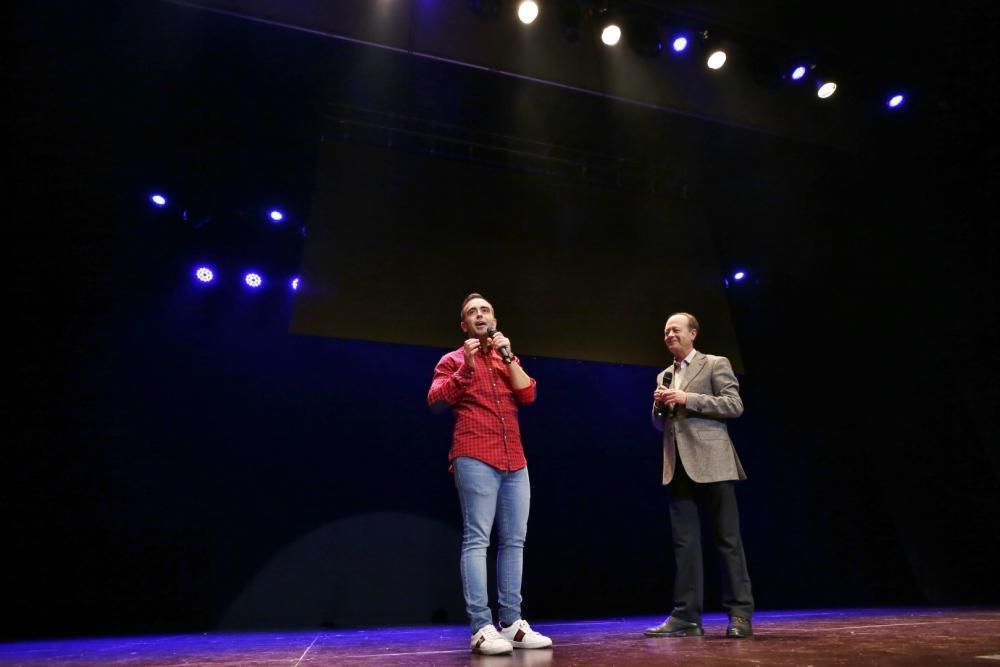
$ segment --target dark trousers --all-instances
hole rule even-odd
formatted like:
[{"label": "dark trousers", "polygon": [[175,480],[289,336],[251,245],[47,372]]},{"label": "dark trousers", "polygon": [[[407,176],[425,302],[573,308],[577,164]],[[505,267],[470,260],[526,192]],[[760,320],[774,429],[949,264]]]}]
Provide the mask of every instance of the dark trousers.
[{"label": "dark trousers", "polygon": [[689,478],[677,453],[674,477],[668,486],[670,497],[669,503],[676,568],[674,587],[674,606],[671,616],[700,624],[704,605],[703,566],[700,515],[704,515],[709,521],[722,565],[722,605],[730,616],[752,617],[754,606],[739,525],[739,517],[733,481],[696,483]]}]

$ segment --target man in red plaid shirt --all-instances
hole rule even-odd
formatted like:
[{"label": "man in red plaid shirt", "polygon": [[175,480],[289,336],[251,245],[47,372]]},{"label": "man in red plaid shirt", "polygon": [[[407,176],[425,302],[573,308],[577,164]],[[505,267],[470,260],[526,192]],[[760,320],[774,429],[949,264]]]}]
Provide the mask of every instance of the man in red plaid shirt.
[{"label": "man in red plaid shirt", "polygon": [[[449,406],[456,418],[449,457],[459,497],[463,519],[461,570],[463,590],[472,636],[470,647],[474,653],[490,654],[509,653],[515,648],[547,648],[553,641],[533,630],[521,617],[521,588],[523,553],[530,503],[530,485],[517,416],[519,406],[534,402],[536,381],[528,376],[511,350],[511,341],[496,329],[496,317],[490,302],[475,292],[464,299],[460,315],[460,327],[467,337],[462,347],[443,356],[437,364],[427,400],[430,407]],[[486,555],[495,517],[498,530],[497,576],[500,631],[494,626],[487,593]]]}]

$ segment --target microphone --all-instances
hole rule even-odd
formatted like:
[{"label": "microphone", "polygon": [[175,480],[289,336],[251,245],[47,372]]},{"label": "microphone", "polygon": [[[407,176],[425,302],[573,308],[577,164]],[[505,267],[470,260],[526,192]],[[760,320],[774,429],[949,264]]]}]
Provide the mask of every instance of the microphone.
[{"label": "microphone", "polygon": [[[505,346],[497,349],[505,364],[511,364],[513,360],[509,348]],[[487,335],[492,339],[496,332],[495,326],[489,324],[487,331]]]},{"label": "microphone", "polygon": [[[662,385],[668,387],[672,383],[673,374],[669,369],[663,375],[661,383],[656,386]],[[665,416],[668,406],[661,406],[657,408],[657,417],[661,418]]]}]

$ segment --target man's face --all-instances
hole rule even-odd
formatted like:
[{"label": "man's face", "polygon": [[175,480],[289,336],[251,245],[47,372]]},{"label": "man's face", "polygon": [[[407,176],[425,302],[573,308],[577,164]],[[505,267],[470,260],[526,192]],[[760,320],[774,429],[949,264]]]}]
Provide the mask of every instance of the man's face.
[{"label": "man's face", "polygon": [[697,334],[697,330],[690,329],[688,318],[683,315],[674,315],[667,320],[664,330],[664,342],[671,353],[675,358],[682,359],[693,349],[694,340]]},{"label": "man's face", "polygon": [[471,337],[484,337],[490,324],[495,326],[496,321],[491,304],[484,299],[480,298],[476,298],[469,301],[465,306],[463,320],[460,325],[463,331]]}]

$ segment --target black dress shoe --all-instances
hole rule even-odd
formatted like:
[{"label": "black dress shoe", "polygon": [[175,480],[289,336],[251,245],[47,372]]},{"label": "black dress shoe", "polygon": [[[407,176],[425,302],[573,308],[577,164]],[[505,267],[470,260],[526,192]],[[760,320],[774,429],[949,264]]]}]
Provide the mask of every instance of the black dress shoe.
[{"label": "black dress shoe", "polygon": [[731,617],[727,628],[726,635],[729,638],[739,639],[752,637],[753,633],[751,620],[743,617],[734,616]]},{"label": "black dress shoe", "polygon": [[704,630],[700,624],[672,617],[666,619],[661,625],[644,630],[644,635],[648,637],[681,637],[704,636]]}]

